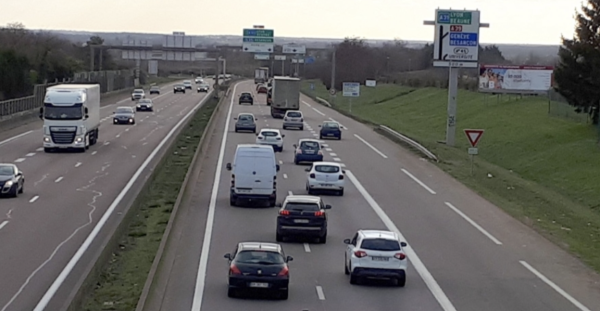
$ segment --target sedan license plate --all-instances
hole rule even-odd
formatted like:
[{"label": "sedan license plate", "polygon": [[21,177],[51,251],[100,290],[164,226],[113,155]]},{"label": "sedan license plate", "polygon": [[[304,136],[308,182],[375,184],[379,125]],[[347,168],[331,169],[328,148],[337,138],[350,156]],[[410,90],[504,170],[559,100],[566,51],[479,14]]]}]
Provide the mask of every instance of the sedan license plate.
[{"label": "sedan license plate", "polygon": [[325,187],[331,187],[334,185],[330,184],[320,184],[320,186]]},{"label": "sedan license plate", "polygon": [[269,284],[267,283],[260,283],[256,282],[252,282],[248,285],[251,287],[256,288],[268,288],[269,286]]},{"label": "sedan license plate", "polygon": [[242,189],[238,189],[237,192],[240,193],[250,193],[251,191],[252,190]]},{"label": "sedan license plate", "polygon": [[375,261],[389,261],[389,258],[385,257],[372,257],[372,260]]},{"label": "sedan license plate", "polygon": [[332,133],[328,133],[327,136],[334,136],[334,134]]},{"label": "sedan license plate", "polygon": [[307,223],[310,221],[306,219],[295,219],[294,222],[297,223]]}]

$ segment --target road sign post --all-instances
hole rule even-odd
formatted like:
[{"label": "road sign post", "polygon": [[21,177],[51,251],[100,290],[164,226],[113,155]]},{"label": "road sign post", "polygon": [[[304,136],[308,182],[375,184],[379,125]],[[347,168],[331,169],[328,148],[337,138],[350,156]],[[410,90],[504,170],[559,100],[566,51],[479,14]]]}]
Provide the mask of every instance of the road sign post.
[{"label": "road sign post", "polygon": [[482,136],[485,130],[481,129],[465,129],[464,131],[471,146],[468,150],[468,154],[470,155],[471,165],[471,175],[473,175],[474,171],[474,156],[478,154],[478,150],[477,145]]},{"label": "road sign post", "polygon": [[343,82],[343,88],[342,93],[343,97],[348,97],[349,99],[349,112],[352,113],[352,98],[355,97],[359,97],[360,95],[360,83],[354,82]]},{"label": "road sign post", "polygon": [[257,53],[274,53],[274,30],[270,29],[252,28],[250,29],[243,29],[243,40],[242,49],[244,52]]},{"label": "road sign post", "polygon": [[455,146],[457,98],[459,68],[478,68],[479,44],[479,32],[480,28],[488,28],[490,24],[484,23],[480,23],[480,11],[452,10],[445,10],[437,9],[435,13],[436,17],[436,21],[424,21],[424,25],[431,25],[435,26],[434,48],[433,59],[435,67],[444,67],[449,68],[447,122],[445,143],[450,146]]}]

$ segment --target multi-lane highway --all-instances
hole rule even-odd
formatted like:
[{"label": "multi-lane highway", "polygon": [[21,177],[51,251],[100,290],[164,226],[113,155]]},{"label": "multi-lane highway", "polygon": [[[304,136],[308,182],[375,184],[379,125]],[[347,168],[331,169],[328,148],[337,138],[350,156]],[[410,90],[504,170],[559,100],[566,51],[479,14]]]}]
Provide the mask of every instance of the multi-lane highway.
[{"label": "multi-lane highway", "polygon": [[[154,112],[137,112],[135,125],[113,125],[111,116],[116,106],[132,106],[136,104],[127,95],[102,105],[99,141],[85,153],[43,153],[41,128],[33,129],[29,126],[15,138],[0,137],[0,162],[16,163],[24,173],[26,180],[24,194],[14,199],[0,199],[0,311],[22,311],[34,309],[42,297],[51,298],[57,289],[64,289],[64,294],[68,294],[77,278],[69,278],[73,271],[80,271],[88,263],[67,267],[69,263],[73,264],[85,254],[77,252],[89,236],[97,236],[99,241],[103,232],[92,232],[107,210],[112,210],[113,216],[121,212],[126,202],[123,191],[143,183],[143,172],[149,171],[159,148],[165,145],[165,137],[174,133],[174,129],[197,108],[207,95],[193,90],[183,94],[172,94],[172,85],[162,86],[160,95],[148,96],[154,100]],[[45,310],[57,310],[65,300],[64,296],[52,300]]]},{"label": "multi-lane highway", "polygon": [[[272,127],[281,129],[282,121],[271,118],[263,95],[258,95],[259,105],[238,106],[236,93],[254,91],[254,84],[245,81],[235,87],[229,106],[221,110],[200,175],[193,186],[195,190],[177,220],[169,256],[173,261],[159,278],[164,286],[164,295],[155,295],[145,310],[190,310],[194,311],[231,310],[336,310],[553,311],[600,310],[600,277],[571,256],[462,185],[433,165],[382,137],[366,126],[315,103],[303,95],[301,108],[305,116],[305,131],[285,130],[284,152],[275,154],[282,167],[278,175],[278,202],[289,194],[305,194],[305,166],[294,165],[292,145],[300,138],[318,137],[318,125],[327,120],[336,120],[345,126],[342,141],[325,141],[326,160],[343,163],[347,171],[348,182],[344,197],[324,196],[325,203],[333,205],[330,215],[328,244],[282,243],[287,254],[295,258],[290,264],[291,285],[289,301],[227,298],[227,262],[222,255],[232,252],[239,241],[275,241],[276,209],[231,207],[229,201],[230,172],[224,169],[226,163],[232,161],[237,143],[255,143],[254,134],[234,133],[232,118],[241,112],[253,112],[259,119],[259,127]],[[351,285],[343,271],[344,239],[351,238],[356,229],[397,229],[409,245],[407,252],[410,262],[406,287]]]}]

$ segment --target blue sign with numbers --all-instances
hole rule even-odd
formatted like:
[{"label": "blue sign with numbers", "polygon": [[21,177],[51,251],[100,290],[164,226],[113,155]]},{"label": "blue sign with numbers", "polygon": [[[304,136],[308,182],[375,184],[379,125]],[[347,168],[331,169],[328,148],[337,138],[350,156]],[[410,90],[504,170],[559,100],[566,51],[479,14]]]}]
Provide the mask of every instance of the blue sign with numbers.
[{"label": "blue sign with numbers", "polygon": [[452,46],[459,46],[474,47],[478,46],[478,34],[476,33],[451,32],[450,32],[449,35],[449,45]]},{"label": "blue sign with numbers", "polygon": [[450,13],[445,12],[443,13],[439,13],[438,16],[438,23],[449,23],[450,21]]}]

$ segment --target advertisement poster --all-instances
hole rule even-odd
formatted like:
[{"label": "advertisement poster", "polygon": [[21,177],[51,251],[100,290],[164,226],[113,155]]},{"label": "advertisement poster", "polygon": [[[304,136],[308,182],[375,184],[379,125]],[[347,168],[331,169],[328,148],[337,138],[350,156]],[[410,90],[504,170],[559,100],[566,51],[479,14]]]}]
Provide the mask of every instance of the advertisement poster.
[{"label": "advertisement poster", "polygon": [[535,93],[546,92],[552,87],[553,79],[553,67],[545,66],[509,66],[481,65],[479,75],[479,92],[507,93]]}]

